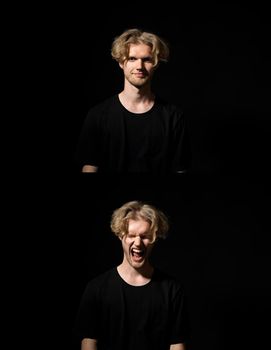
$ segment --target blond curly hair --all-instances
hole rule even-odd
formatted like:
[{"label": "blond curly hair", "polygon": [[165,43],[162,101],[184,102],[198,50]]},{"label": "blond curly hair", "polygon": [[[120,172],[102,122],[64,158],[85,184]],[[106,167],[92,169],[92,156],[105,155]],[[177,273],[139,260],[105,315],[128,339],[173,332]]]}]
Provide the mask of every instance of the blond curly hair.
[{"label": "blond curly hair", "polygon": [[169,224],[168,219],[164,213],[152,205],[139,201],[131,201],[126,203],[119,208],[114,211],[111,218],[111,229],[113,233],[117,236],[121,238],[128,233],[128,228],[129,220],[131,219],[135,220],[142,219],[146,221],[150,224],[150,231],[153,236],[153,242],[158,238],[166,238],[169,228]]},{"label": "blond curly hair", "polygon": [[111,51],[112,58],[116,60],[117,62],[122,63],[128,59],[129,54],[129,50],[130,44],[144,44],[149,46],[152,50],[154,66],[156,66],[160,61],[166,62],[168,61],[169,53],[169,46],[167,42],[158,35],[135,28],[133,29],[129,29],[125,31],[119,36],[115,38],[112,44]]}]

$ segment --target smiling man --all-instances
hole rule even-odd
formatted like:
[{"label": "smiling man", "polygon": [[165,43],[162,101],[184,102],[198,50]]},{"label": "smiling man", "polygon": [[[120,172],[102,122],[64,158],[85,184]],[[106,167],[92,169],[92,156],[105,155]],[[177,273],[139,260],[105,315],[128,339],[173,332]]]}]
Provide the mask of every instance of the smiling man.
[{"label": "smiling man", "polygon": [[79,138],[75,158],[81,172],[120,173],[139,173],[162,174],[184,172],[190,167],[190,145],[183,112],[180,106],[167,102],[153,93],[151,86],[152,78],[160,63],[168,61],[169,49],[166,41],[155,34],[134,28],[125,31],[113,41],[111,51],[112,58],[117,61],[124,75],[124,86],[123,91],[90,108],[83,124]]},{"label": "smiling man", "polygon": [[136,201],[132,201],[115,210],[112,216],[111,229],[120,240],[123,248],[123,259],[120,265],[109,270],[89,282],[82,297],[77,316],[75,330],[81,341],[81,350],[139,350],[184,350],[188,335],[188,319],[184,291],[181,283],[174,278],[152,266],[149,260],[152,250],[157,240],[166,237],[168,230],[168,220],[164,213],[150,204]]}]

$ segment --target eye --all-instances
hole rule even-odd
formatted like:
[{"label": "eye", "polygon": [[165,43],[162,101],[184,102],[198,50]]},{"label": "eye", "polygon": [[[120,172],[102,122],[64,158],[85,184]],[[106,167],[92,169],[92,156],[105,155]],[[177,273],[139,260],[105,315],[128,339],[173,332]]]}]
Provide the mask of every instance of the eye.
[{"label": "eye", "polygon": [[151,57],[147,57],[143,59],[143,61],[148,63],[152,63],[153,61]]},{"label": "eye", "polygon": [[146,239],[151,240],[152,239],[151,235],[142,235],[140,236],[142,240]]}]

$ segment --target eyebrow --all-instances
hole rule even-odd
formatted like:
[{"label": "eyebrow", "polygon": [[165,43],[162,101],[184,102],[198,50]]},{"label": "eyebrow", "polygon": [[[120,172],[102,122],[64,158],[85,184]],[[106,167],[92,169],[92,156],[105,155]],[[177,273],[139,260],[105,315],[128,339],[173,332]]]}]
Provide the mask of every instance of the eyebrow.
[{"label": "eyebrow", "polygon": [[142,233],[138,233],[140,234],[133,232],[129,232],[128,230],[127,234],[130,235],[146,236],[152,235],[153,234],[149,231]]},{"label": "eyebrow", "polygon": [[141,57],[132,56],[134,55],[130,55],[129,54],[128,59],[134,58],[132,59],[142,59],[143,61],[148,60],[152,60],[153,59],[152,56],[147,56],[139,58]]}]

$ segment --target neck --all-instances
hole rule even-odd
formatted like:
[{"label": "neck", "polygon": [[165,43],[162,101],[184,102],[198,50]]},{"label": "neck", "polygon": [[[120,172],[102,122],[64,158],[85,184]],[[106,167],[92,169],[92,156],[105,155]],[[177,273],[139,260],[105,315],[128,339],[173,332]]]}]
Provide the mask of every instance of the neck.
[{"label": "neck", "polygon": [[128,283],[132,285],[142,285],[146,284],[150,281],[153,274],[154,268],[151,266],[149,262],[148,262],[142,267],[138,269],[134,268],[128,264],[124,261],[117,268],[118,271],[121,277]]},{"label": "neck", "polygon": [[144,85],[140,87],[135,87],[137,86],[132,85],[127,81],[125,79],[124,88],[120,95],[121,95],[126,98],[135,102],[140,101],[154,100],[154,95],[152,91],[151,90],[151,85],[149,84]]},{"label": "neck", "polygon": [[128,90],[123,90],[119,95],[119,99],[121,103],[125,108],[131,112],[138,113],[142,113],[146,112],[152,108],[154,104],[155,96],[150,92],[147,94],[143,94],[139,92],[137,93],[133,91]]}]

